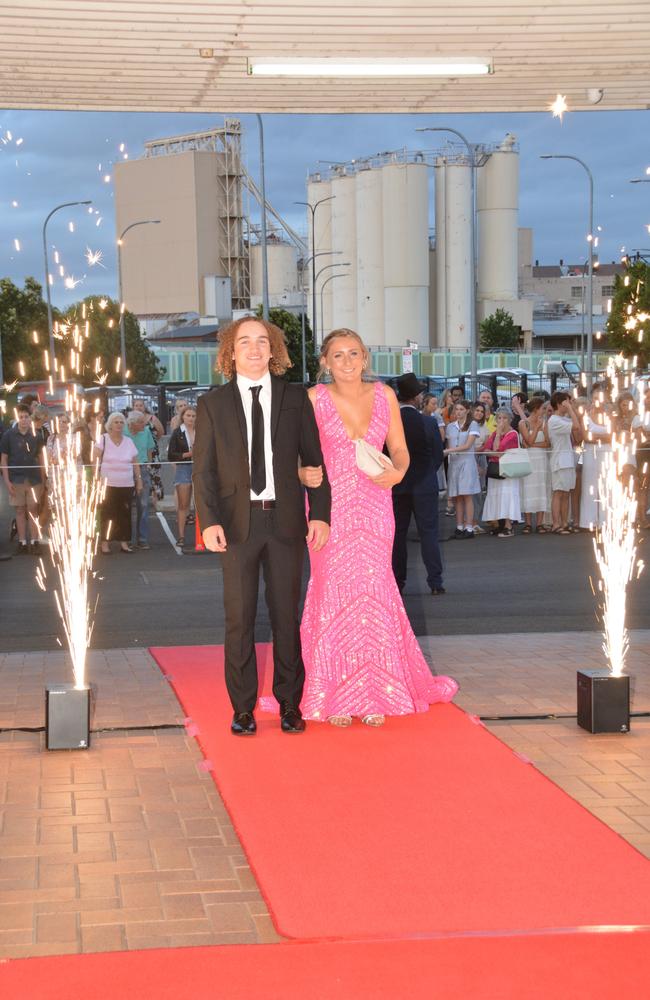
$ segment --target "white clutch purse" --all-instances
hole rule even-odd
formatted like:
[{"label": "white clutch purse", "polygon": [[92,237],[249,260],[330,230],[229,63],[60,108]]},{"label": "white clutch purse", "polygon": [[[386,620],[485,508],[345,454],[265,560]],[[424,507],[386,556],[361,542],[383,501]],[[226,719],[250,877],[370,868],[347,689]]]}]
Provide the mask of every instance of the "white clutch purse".
[{"label": "white clutch purse", "polygon": [[356,465],[362,472],[371,478],[377,477],[385,470],[385,466],[381,460],[382,458],[392,466],[393,464],[389,458],[364,439],[360,438],[355,440],[356,458]]},{"label": "white clutch purse", "polygon": [[499,472],[502,477],[515,479],[522,478],[532,474],[532,467],[529,453],[527,449],[522,448],[508,449],[500,456],[499,463]]}]

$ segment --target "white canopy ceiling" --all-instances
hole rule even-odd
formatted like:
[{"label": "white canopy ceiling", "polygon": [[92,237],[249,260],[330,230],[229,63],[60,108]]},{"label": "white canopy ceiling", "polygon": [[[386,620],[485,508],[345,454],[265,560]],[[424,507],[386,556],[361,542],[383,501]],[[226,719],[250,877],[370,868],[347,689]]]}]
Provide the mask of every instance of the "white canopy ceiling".
[{"label": "white canopy ceiling", "polygon": [[[645,0],[576,0],[561,2],[529,0],[234,0],[227,2],[182,0],[0,0],[0,103],[6,108],[246,113],[251,112],[315,113],[543,111],[558,92],[566,96],[571,110],[593,108],[600,89],[603,93],[598,109],[650,108],[650,4]],[[493,74],[479,78],[306,79],[263,78],[247,76],[247,59],[262,55],[278,57],[484,57],[492,62]],[[200,56],[200,49],[214,50],[208,58]]]}]

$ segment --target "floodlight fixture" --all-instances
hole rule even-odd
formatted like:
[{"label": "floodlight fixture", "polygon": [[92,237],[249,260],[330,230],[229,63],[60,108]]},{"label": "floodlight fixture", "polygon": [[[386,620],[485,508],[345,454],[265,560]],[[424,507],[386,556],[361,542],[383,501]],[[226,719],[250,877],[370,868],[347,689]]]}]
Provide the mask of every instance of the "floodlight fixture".
[{"label": "floodlight fixture", "polygon": [[490,75],[494,70],[489,59],[462,56],[425,59],[411,58],[396,59],[392,58],[363,59],[347,58],[248,58],[248,75],[254,76],[313,77],[449,77]]}]

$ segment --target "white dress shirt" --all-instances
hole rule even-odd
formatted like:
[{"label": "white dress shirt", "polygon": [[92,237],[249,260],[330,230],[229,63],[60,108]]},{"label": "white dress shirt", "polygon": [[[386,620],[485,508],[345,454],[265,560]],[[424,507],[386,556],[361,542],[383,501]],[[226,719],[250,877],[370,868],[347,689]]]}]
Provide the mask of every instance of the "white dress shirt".
[{"label": "white dress shirt", "polygon": [[259,495],[250,490],[250,500],[275,500],[275,492],[273,470],[273,455],[271,437],[271,405],[272,401],[271,378],[269,371],[259,379],[252,380],[237,372],[236,379],[242,402],[246,422],[249,464],[250,468],[252,441],[252,407],[253,395],[250,390],[252,386],[262,386],[259,399],[262,408],[264,423],[264,445],[266,480],[266,487]]}]

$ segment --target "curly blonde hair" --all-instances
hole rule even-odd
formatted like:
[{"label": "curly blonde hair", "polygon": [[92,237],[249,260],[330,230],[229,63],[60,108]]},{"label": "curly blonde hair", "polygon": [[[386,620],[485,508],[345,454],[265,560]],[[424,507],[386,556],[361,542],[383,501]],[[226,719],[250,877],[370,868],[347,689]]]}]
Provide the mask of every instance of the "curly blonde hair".
[{"label": "curly blonde hair", "polygon": [[232,379],[236,373],[233,355],[235,341],[238,330],[244,323],[253,322],[263,326],[269,337],[271,352],[269,368],[272,374],[282,376],[292,365],[288,352],[284,333],[279,327],[259,317],[246,316],[234,321],[226,326],[219,332],[218,341],[219,345],[216,362],[216,370],[224,374],[228,379]]}]

